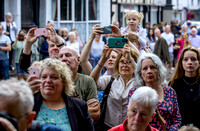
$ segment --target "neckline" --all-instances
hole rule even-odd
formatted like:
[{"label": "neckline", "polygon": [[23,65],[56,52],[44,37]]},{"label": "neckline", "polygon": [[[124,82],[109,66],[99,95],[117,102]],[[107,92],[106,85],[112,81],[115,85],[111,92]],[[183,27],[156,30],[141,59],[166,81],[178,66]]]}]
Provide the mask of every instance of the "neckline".
[{"label": "neckline", "polygon": [[[193,77],[189,77],[185,76],[183,78],[184,83],[185,83],[190,86],[195,85],[198,81],[199,80],[195,78],[197,78],[197,76]],[[190,82],[191,82],[191,83],[190,84]]]}]

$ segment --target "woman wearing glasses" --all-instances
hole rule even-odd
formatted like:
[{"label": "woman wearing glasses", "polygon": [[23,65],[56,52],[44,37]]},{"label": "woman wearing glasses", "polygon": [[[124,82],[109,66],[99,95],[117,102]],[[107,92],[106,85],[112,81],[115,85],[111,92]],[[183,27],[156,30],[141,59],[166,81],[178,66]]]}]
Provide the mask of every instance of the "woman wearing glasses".
[{"label": "woman wearing glasses", "polygon": [[108,85],[112,76],[115,80],[112,82],[110,91],[108,96],[105,117],[104,121],[105,127],[104,125],[106,131],[110,128],[123,123],[123,122],[127,117],[126,113],[127,111],[127,107],[126,109],[127,103],[127,99],[129,90],[133,87],[133,82],[134,72],[136,65],[136,61],[139,56],[138,52],[137,52],[129,47],[127,43],[122,50],[118,55],[114,64],[114,74],[111,76],[105,76],[99,77],[103,66],[108,59],[113,48],[109,48],[106,44],[103,49],[101,58],[96,66],[93,71],[92,71],[90,76],[93,77],[97,84],[98,91],[99,90],[104,91]]}]

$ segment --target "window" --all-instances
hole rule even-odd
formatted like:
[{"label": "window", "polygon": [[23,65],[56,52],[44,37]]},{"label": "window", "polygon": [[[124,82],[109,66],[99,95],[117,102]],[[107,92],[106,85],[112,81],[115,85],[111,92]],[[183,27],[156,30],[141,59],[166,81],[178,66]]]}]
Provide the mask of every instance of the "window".
[{"label": "window", "polygon": [[88,9],[89,7],[88,11],[89,9],[89,15],[88,13],[89,20],[99,20],[100,18],[99,14],[100,16],[99,11],[100,13],[99,4],[99,0],[88,0],[89,4]]},{"label": "window", "polygon": [[52,0],[52,20],[57,21],[57,0]]},{"label": "window", "polygon": [[86,4],[85,6],[86,0],[75,0],[75,21],[85,21],[86,19]]},{"label": "window", "polygon": [[60,9],[61,15],[60,16],[61,18],[59,19],[64,20],[72,20],[72,7],[71,9],[72,5],[72,1],[70,0],[61,0],[60,3]]}]

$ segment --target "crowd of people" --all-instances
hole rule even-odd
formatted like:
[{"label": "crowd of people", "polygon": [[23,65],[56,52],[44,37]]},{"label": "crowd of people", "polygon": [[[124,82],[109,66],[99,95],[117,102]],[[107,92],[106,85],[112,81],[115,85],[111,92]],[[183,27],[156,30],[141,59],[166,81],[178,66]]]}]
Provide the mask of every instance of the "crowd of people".
[{"label": "crowd of people", "polygon": [[[163,22],[156,24],[151,28],[151,24],[147,22],[144,29],[141,25],[143,14],[135,10],[133,11],[127,11],[125,15],[127,26],[120,28],[118,21],[109,26],[113,32],[109,34],[104,34],[104,27],[97,24],[92,27],[90,37],[86,43],[78,36],[78,32],[75,28],[70,31],[66,28],[55,30],[53,21],[48,21],[46,27],[47,35],[36,35],[35,32],[38,28],[31,24],[28,31],[21,29],[17,35],[12,34],[17,28],[11,13],[6,13],[6,22],[0,22],[0,65],[2,76],[5,80],[0,81],[0,129],[16,130],[23,131],[28,130],[85,131],[174,131],[199,130],[200,126],[200,67],[200,38],[197,34],[197,28],[187,21],[187,26],[181,27],[179,23],[172,21],[164,26]],[[128,39],[123,48],[113,48],[109,47],[109,38],[117,38]],[[16,67],[18,79],[9,79],[9,68]],[[9,64],[9,54],[12,48],[14,51],[14,66]],[[166,84],[167,67],[172,75],[172,78]],[[38,75],[29,73],[34,68],[38,69]],[[33,129],[36,124],[37,129]]]}]

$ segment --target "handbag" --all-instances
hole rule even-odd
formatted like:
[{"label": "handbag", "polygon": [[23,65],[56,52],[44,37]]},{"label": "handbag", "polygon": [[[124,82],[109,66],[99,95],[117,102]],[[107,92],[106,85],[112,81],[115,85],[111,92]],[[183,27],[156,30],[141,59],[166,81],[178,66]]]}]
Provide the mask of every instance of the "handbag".
[{"label": "handbag", "polygon": [[107,103],[108,96],[110,92],[111,86],[114,80],[114,77],[111,77],[110,81],[105,90],[103,94],[102,98],[100,102],[100,108],[101,112],[99,120],[95,120],[94,123],[95,131],[103,131],[106,129],[104,128],[109,128],[108,126],[104,124],[105,115],[106,111]]}]

